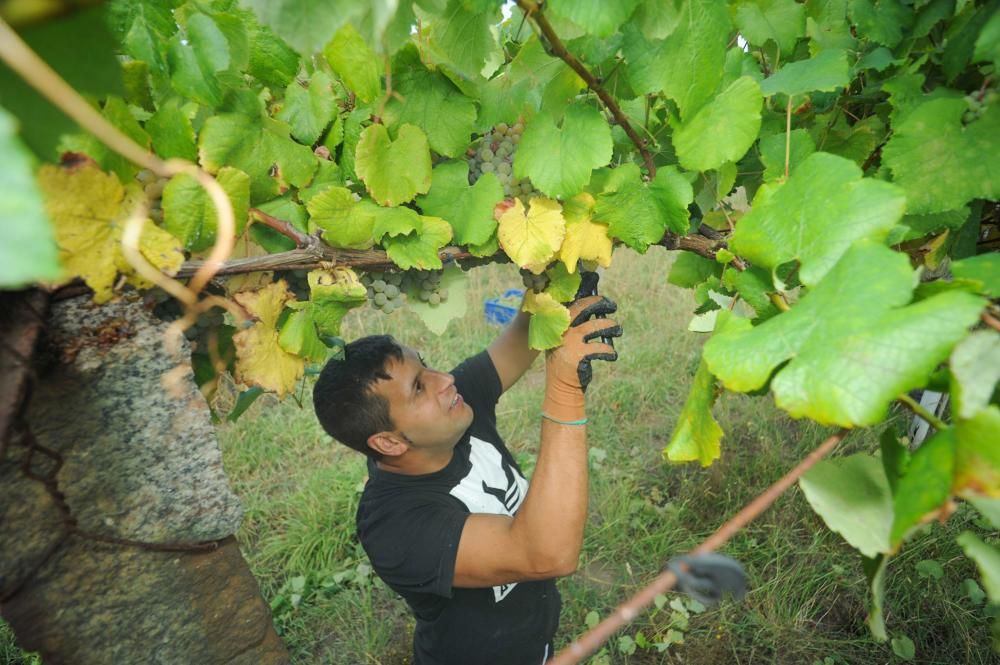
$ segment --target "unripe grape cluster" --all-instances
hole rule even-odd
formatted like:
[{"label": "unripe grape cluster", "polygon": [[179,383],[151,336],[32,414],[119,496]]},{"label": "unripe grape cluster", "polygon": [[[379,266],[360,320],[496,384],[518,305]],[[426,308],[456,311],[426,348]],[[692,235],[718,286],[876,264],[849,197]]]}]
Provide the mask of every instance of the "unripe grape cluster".
[{"label": "unripe grape cluster", "polygon": [[522,278],[522,282],[525,287],[536,293],[541,293],[549,284],[549,277],[544,273],[537,275],[525,269],[521,269],[520,272]]},{"label": "unripe grape cluster", "polygon": [[523,121],[519,119],[515,124],[499,123],[489,132],[484,135],[479,143],[468,151],[470,171],[470,184],[474,184],[483,173],[494,173],[502,186],[506,198],[517,197],[525,200],[538,193],[528,178],[517,178],[513,175],[512,168],[514,156],[523,132]]},{"label": "unripe grape cluster", "polygon": [[441,280],[444,271],[428,271],[412,270],[403,272],[398,271],[372,272],[364,274],[360,278],[367,290],[369,300],[372,305],[386,314],[392,313],[403,306],[408,298],[408,293],[435,307],[448,299],[447,289],[442,288]]},{"label": "unripe grape cluster", "polygon": [[973,93],[965,96],[965,100],[968,106],[968,110],[964,112],[962,120],[965,125],[977,121],[989,106],[997,104],[1000,100],[1000,92],[993,89],[989,89],[984,92]]},{"label": "unripe grape cluster", "polygon": [[403,306],[407,298],[404,288],[404,274],[399,272],[373,272],[362,275],[361,281],[366,287],[370,303],[375,307],[388,315]]},{"label": "unripe grape cluster", "polygon": [[169,179],[159,177],[146,168],[137,172],[136,179],[142,186],[149,205],[149,218],[160,225],[163,221],[162,197],[164,189]]}]

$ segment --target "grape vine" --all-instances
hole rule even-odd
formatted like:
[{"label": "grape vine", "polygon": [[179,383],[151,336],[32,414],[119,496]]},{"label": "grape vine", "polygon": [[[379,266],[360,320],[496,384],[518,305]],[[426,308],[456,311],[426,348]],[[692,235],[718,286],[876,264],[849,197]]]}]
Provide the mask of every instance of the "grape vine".
[{"label": "grape vine", "polygon": [[[9,166],[10,225],[20,233],[0,248],[0,287],[88,287],[97,304],[137,288],[193,339],[204,387],[226,371],[249,389],[288,394],[307,371],[339,349],[340,322],[352,308],[369,305],[388,315],[408,306],[438,331],[455,315],[462,270],[497,260],[514,262],[520,270],[536,346],[557,346],[581,267],[609,266],[625,247],[642,255],[656,245],[679,251],[667,280],[693,293],[691,329],[709,335],[679,420],[663,449],[667,461],[710,464],[722,454],[724,433],[711,410],[723,390],[770,397],[790,415],[841,428],[880,427],[898,408],[914,408],[913,390],[947,392],[953,405],[921,447],[887,429],[880,456],[860,452],[848,466],[820,464],[800,482],[816,512],[872,563],[871,631],[886,640],[879,572],[928,520],[947,518],[955,501],[968,501],[994,521],[1000,496],[1000,277],[1000,6],[996,0],[942,3],[860,0],[694,0],[606,3],[518,1],[506,20],[498,3],[451,0],[352,7],[330,19],[319,3],[291,3],[257,15],[257,0],[171,0],[166,3],[109,1],[106,73],[76,84],[94,103],[88,103],[1,23],[0,57],[42,96],[5,91],[0,117],[0,148]],[[860,468],[875,479],[885,512],[864,528],[885,536],[874,544],[840,521],[829,505],[857,506]],[[961,540],[985,576],[995,575],[996,544]],[[74,71],[45,40],[32,43],[58,71]],[[48,99],[77,123],[46,124]]]}]

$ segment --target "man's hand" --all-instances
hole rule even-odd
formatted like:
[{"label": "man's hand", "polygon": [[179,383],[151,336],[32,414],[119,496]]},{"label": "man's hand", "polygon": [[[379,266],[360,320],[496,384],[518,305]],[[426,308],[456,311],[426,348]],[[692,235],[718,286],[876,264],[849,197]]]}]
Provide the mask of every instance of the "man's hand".
[{"label": "man's hand", "polygon": [[617,308],[613,302],[602,296],[590,296],[576,301],[569,306],[571,321],[569,329],[564,333],[561,346],[546,354],[546,386],[543,413],[555,419],[570,422],[584,418],[584,391],[591,378],[590,361],[597,359],[613,361],[617,359],[617,353],[612,346],[601,342],[589,342],[593,339],[603,337],[616,337],[622,334],[621,327],[612,319],[594,319],[590,317],[613,313]]}]

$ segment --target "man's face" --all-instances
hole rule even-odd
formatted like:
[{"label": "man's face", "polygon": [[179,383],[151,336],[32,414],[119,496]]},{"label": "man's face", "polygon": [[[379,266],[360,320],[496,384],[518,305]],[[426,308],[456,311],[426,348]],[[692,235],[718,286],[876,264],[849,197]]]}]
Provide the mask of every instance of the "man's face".
[{"label": "man's face", "polygon": [[402,345],[403,355],[401,362],[391,358],[385,369],[391,379],[377,381],[373,387],[373,392],[385,398],[389,405],[389,413],[397,431],[403,434],[411,443],[413,449],[452,449],[472,422],[473,410],[457,392],[453,375],[426,367],[419,355],[412,349]]}]

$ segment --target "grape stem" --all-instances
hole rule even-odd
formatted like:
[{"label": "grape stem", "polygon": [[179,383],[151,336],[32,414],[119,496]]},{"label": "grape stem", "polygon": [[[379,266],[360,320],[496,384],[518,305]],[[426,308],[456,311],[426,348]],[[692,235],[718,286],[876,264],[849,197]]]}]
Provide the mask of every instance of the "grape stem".
[{"label": "grape stem", "polygon": [[897,397],[897,400],[909,408],[915,414],[927,422],[937,430],[940,431],[947,429],[948,425],[908,395],[904,393]]},{"label": "grape stem", "polygon": [[987,325],[1000,333],[1000,321],[989,314],[988,312],[984,311],[981,315],[982,321]]},{"label": "grape stem", "polygon": [[621,127],[636,146],[642,157],[650,179],[656,176],[656,168],[646,142],[635,130],[617,103],[591,72],[571,53],[567,50],[542,11],[540,3],[533,0],[517,0],[517,4],[524,12],[527,17],[534,21],[544,37],[542,44],[548,54],[562,60],[583,79],[589,88],[595,92]]},{"label": "grape stem", "polygon": [[257,208],[250,208],[249,213],[252,221],[261,223],[273,229],[295,242],[298,249],[305,249],[315,247],[321,242],[317,236],[308,234],[302,232],[289,222],[272,216]]}]

